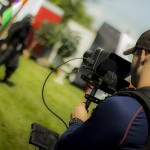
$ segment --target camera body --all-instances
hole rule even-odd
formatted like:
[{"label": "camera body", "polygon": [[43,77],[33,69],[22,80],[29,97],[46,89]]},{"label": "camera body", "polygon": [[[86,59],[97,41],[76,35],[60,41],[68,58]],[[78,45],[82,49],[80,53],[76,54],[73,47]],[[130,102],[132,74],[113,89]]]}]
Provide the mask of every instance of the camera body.
[{"label": "camera body", "polygon": [[84,53],[83,58],[84,56],[83,62],[82,69],[83,67],[86,71],[86,74],[82,73],[81,77],[86,83],[95,87],[98,89],[100,89],[109,94],[111,94],[116,91],[121,89],[122,88],[127,87],[129,86],[129,82],[125,80],[130,74],[130,69],[131,63],[114,53],[112,53],[109,51],[107,51],[99,47],[94,50],[89,50]]}]

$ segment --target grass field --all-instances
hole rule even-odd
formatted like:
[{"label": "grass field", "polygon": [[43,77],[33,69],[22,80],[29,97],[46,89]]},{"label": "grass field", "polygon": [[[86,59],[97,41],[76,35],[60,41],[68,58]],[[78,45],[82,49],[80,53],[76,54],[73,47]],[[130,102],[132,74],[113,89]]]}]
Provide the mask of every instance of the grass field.
[{"label": "grass field", "polygon": [[[28,59],[21,58],[20,65],[16,72],[11,76],[10,80],[15,83],[15,87],[9,87],[6,85],[1,83],[0,86],[0,150],[35,150],[35,147],[29,143],[31,124],[35,122],[41,125],[57,132],[61,135],[66,129],[65,125],[57,118],[51,113],[47,110],[42,100],[42,96],[41,92],[44,81],[50,71],[49,69],[40,66],[32,60]],[[44,92],[45,100],[48,106],[68,124],[71,111],[72,111],[73,107],[80,103],[82,101],[84,94],[81,90],[69,84],[67,80],[65,80],[65,84],[61,85],[55,82],[53,79],[56,78],[56,74],[53,74],[48,80]],[[0,68],[0,78],[4,77],[4,69],[5,69],[2,65]]]}]

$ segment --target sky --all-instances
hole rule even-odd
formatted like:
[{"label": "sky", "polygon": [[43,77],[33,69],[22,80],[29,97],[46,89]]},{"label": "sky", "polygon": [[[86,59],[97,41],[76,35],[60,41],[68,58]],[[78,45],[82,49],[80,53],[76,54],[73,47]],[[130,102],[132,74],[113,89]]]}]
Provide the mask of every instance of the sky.
[{"label": "sky", "polygon": [[150,0],[98,0],[94,1],[88,2],[86,4],[87,8],[87,12],[94,17],[95,20],[93,26],[96,30],[100,28],[101,25],[104,21],[108,23],[122,32],[126,32],[134,38],[138,38],[143,32],[149,29],[150,29],[150,8],[149,10],[150,4]]}]

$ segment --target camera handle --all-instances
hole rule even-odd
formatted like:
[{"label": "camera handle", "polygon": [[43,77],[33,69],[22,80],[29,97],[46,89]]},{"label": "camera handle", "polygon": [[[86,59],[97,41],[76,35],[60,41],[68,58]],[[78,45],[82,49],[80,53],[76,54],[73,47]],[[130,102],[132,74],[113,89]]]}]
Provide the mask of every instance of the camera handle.
[{"label": "camera handle", "polygon": [[93,96],[96,94],[97,90],[97,88],[93,87],[92,91],[91,91],[90,95],[88,94],[85,95],[86,100],[85,105],[86,105],[86,109],[87,111],[89,107],[91,103],[91,102],[98,103],[101,101]]}]

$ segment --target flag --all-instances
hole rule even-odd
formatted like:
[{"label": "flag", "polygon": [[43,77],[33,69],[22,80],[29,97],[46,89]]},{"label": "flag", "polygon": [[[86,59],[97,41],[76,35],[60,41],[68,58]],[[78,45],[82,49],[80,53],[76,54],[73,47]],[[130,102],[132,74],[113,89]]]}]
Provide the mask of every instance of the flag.
[{"label": "flag", "polygon": [[22,7],[27,1],[28,0],[22,0],[16,3],[13,3],[12,6],[11,6],[4,11],[2,15],[1,29],[2,31],[9,22],[19,11]]}]

